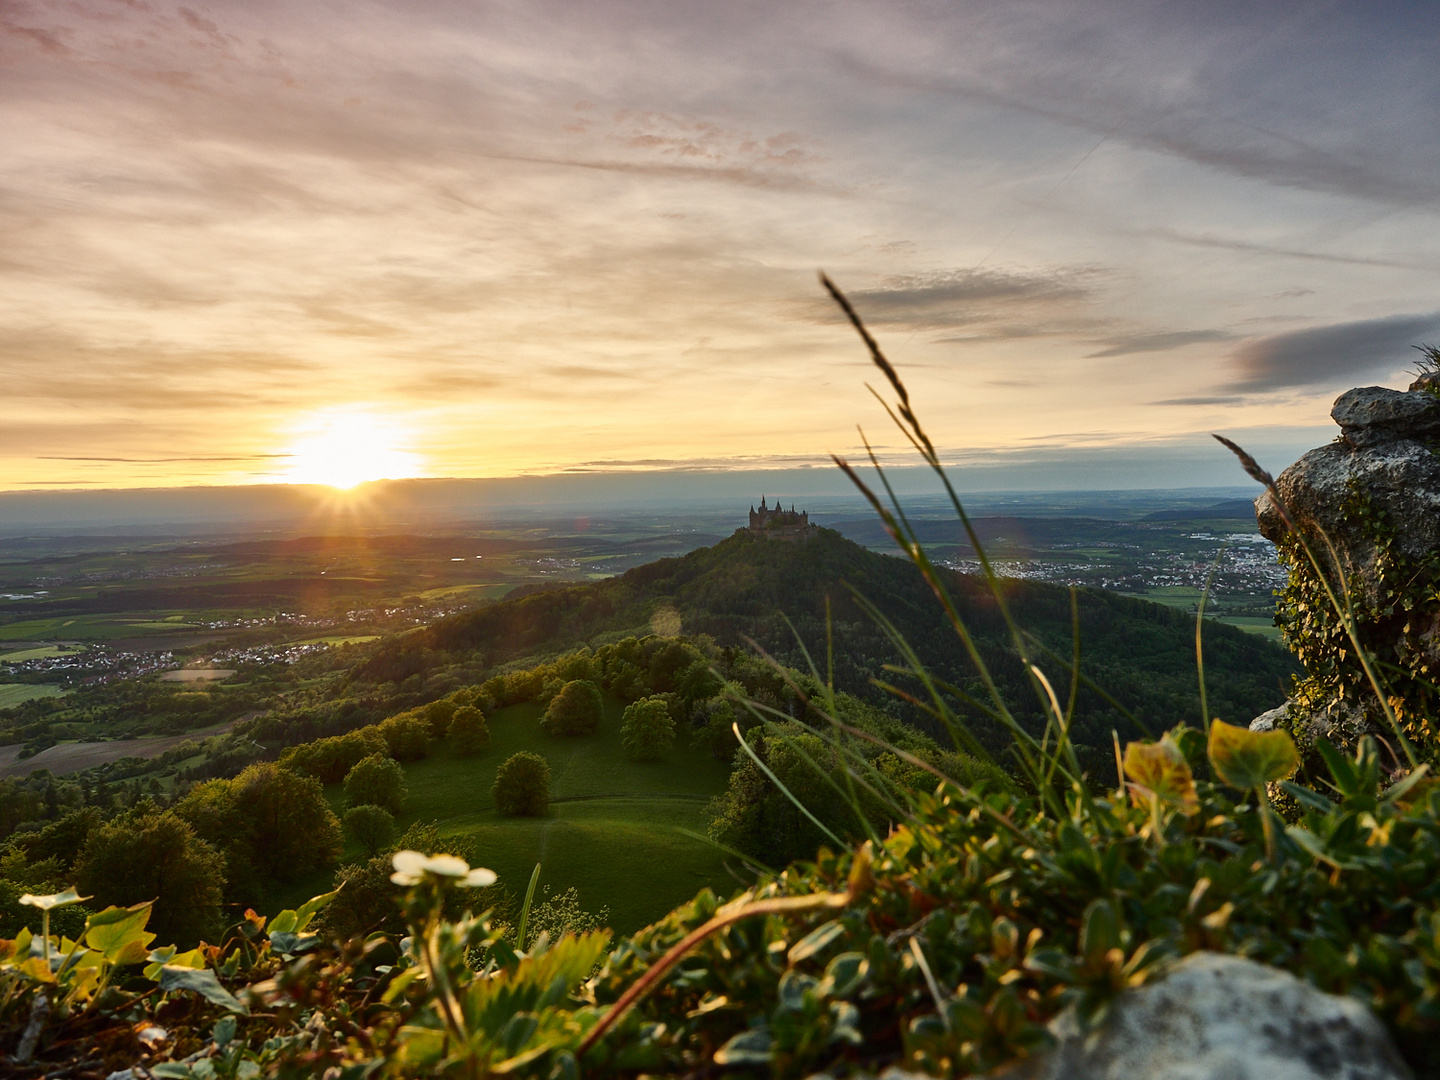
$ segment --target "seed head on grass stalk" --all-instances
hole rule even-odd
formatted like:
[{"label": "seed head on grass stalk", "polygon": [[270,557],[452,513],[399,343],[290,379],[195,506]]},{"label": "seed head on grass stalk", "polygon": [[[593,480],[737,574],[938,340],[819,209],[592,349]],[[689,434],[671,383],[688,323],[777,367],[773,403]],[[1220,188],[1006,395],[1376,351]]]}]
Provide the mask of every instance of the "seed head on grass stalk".
[{"label": "seed head on grass stalk", "polygon": [[[1071,784],[1079,783],[1081,770],[1069,734],[1069,715],[1059,704],[1033,657],[1026,638],[1010,612],[1003,587],[929,437],[914,410],[906,386],[842,291],[823,272],[819,279],[860,336],[877,368],[883,373],[898,400],[893,407],[876,393],[893,421],[940,480],[978,558],[984,578],[1047,720],[1047,731],[1058,726],[1054,756],[1020,725],[1001,695],[948,590],[908,521],[869,443],[865,442],[867,453],[893,508],[888,508],[841,456],[831,456],[875,509],[889,535],[918,568],[942,606],[992,700],[995,713],[1011,735],[1023,768],[1044,802],[1058,813],[1064,813],[1063,801],[1057,799],[1049,781],[1058,770]],[[942,715],[948,711],[934,685],[925,684]],[[913,671],[921,671],[919,663],[912,663]]]}]

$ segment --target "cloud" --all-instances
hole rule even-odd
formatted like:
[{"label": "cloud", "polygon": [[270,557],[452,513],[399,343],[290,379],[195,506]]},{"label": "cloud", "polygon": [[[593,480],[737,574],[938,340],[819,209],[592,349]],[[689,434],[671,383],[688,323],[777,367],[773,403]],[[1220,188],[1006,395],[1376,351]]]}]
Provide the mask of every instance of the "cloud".
[{"label": "cloud", "polygon": [[1232,340],[1236,335],[1222,330],[1194,330],[1188,331],[1150,332],[1134,333],[1109,339],[1104,349],[1085,355],[1087,359],[1116,357],[1126,355],[1167,351],[1197,344]]},{"label": "cloud", "polygon": [[[1356,266],[1368,266],[1408,270],[1417,270],[1433,273],[1440,269],[1435,262],[1351,255],[1313,251],[1277,244],[1272,244],[1215,236],[1187,234],[1176,230],[1155,228],[1141,231],[1141,235],[1151,235],[1192,246],[1279,256],[1286,258]],[[1307,294],[1314,290],[1290,289],[1276,295],[1293,297]]]},{"label": "cloud", "polygon": [[[1010,322],[1023,315],[1018,332],[996,331],[1002,336],[1028,336],[1045,330],[1029,323],[1043,318],[1044,311],[1072,307],[1089,297],[1104,272],[1097,268],[1079,267],[1030,272],[956,268],[888,277],[872,288],[843,288],[846,295],[867,324],[920,330],[957,328]],[[803,311],[814,321],[830,322],[840,317],[831,301],[818,299],[803,306]]]},{"label": "cloud", "polygon": [[56,455],[36,455],[38,460],[115,463],[156,464],[209,462],[236,462],[272,459],[290,459],[292,454],[274,454],[224,455],[168,457],[123,457]]},{"label": "cloud", "polygon": [[1394,369],[1410,356],[1410,348],[1428,334],[1440,333],[1440,312],[1428,314],[1405,314],[1317,327],[1254,339],[1241,344],[1230,356],[1239,376],[1229,386],[1238,391],[1270,391],[1293,387],[1318,386],[1352,380],[1365,374]]},{"label": "cloud", "polygon": [[1234,405],[1243,403],[1246,399],[1242,396],[1234,395],[1230,396],[1204,396],[1182,397],[1159,400],[1151,404],[1166,406],[1201,406]]},{"label": "cloud", "polygon": [[1151,3],[1142,9],[1102,0],[1017,6],[980,24],[935,21],[936,48],[908,55],[881,47],[836,49],[836,63],[856,76],[888,90],[917,91],[993,111],[1033,117],[1218,173],[1273,186],[1348,197],[1393,207],[1440,206],[1434,145],[1416,138],[1404,117],[1432,113],[1440,96],[1426,58],[1436,34],[1435,11],[1421,6],[1387,15],[1343,3],[1323,5],[1324,15],[1300,5],[1231,5],[1200,21],[1182,4]]}]

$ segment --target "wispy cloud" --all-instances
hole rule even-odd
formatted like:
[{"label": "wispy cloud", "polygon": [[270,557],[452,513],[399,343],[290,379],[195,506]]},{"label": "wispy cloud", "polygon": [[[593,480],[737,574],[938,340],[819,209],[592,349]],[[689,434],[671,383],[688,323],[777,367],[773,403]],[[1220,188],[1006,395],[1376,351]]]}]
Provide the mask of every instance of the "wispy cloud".
[{"label": "wispy cloud", "polygon": [[1154,404],[1164,406],[1213,406],[1236,405],[1245,401],[1244,396],[1234,395],[1219,395],[1205,396],[1181,397],[1157,400]]},{"label": "wispy cloud", "polygon": [[1321,326],[1247,341],[1235,350],[1230,359],[1238,375],[1230,385],[1233,390],[1256,392],[1308,386],[1332,386],[1379,372],[1392,371],[1415,355],[1409,350],[1426,336],[1440,333],[1440,312],[1428,314],[1400,315]]},{"label": "wispy cloud", "polygon": [[[1101,268],[1081,267],[1032,272],[955,268],[889,277],[873,286],[846,290],[846,294],[867,323],[913,330],[938,330],[983,326],[991,327],[989,333],[1003,333],[1006,326],[1025,326],[1061,309],[1072,310],[1093,294],[1106,275]],[[833,304],[820,297],[800,309],[812,320],[831,322],[838,318]]]},{"label": "wispy cloud", "polygon": [[1169,351],[1194,345],[1231,340],[1237,335],[1224,330],[1192,330],[1188,331],[1171,331],[1141,332],[1113,337],[1104,342],[1105,347],[1098,351],[1086,354],[1086,359],[1115,357],[1136,354]]}]

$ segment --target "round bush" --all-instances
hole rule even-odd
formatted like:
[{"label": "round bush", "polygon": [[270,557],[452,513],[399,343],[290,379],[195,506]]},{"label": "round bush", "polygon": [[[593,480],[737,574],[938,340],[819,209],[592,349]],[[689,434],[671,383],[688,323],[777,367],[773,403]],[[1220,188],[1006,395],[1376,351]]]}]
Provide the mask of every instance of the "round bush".
[{"label": "round bush", "polygon": [[503,814],[515,816],[542,816],[547,813],[550,795],[550,769],[545,759],[534,753],[522,751],[513,755],[503,763],[497,773],[492,790],[497,809]]},{"label": "round bush", "polygon": [[397,761],[380,754],[373,754],[357,763],[345,777],[344,788],[346,805],[350,807],[365,805],[378,806],[397,814],[403,810],[407,795],[407,789],[403,770]]},{"label": "round bush", "polygon": [[345,813],[342,820],[345,832],[357,841],[372,857],[388,849],[395,836],[395,823],[393,815],[383,807],[371,804],[352,806]]},{"label": "round bush", "polygon": [[593,733],[599,726],[603,710],[602,698],[598,686],[587,680],[572,680],[564,685],[551,701],[541,722],[542,730],[551,735],[580,735]]},{"label": "round bush", "polygon": [[441,739],[446,737],[457,706],[456,701],[449,699],[441,699],[426,706],[423,713],[429,727],[431,737],[435,739]]},{"label": "round bush", "polygon": [[490,734],[484,714],[480,709],[473,706],[462,706],[454,711],[450,723],[448,736],[454,751],[460,755],[469,755],[488,749],[490,742]]},{"label": "round bush", "polygon": [[672,748],[675,740],[675,725],[669,710],[668,701],[658,696],[652,696],[632,703],[624,711],[621,732],[621,741],[624,751],[631,757],[641,761],[657,761]]}]

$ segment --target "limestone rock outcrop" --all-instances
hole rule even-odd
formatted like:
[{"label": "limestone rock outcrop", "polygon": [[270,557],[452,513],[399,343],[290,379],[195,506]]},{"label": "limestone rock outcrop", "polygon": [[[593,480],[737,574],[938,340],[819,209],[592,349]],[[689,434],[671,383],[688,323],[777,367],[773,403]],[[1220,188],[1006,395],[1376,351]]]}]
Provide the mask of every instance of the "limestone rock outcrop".
[{"label": "limestone rock outcrop", "polygon": [[[1252,722],[1257,730],[1282,725],[1302,740],[1322,734],[1343,745],[1367,730],[1381,731],[1383,710],[1338,614],[1325,595],[1325,583],[1343,603],[1347,595],[1361,641],[1387,679],[1385,695],[1410,736],[1434,740],[1427,718],[1440,704],[1434,688],[1440,679],[1440,420],[1440,374],[1423,375],[1406,392],[1371,386],[1351,390],[1336,399],[1331,415],[1342,431],[1334,442],[1308,452],[1276,479],[1279,502],[1268,490],[1255,501],[1260,532],[1279,545],[1292,573],[1277,613],[1288,643],[1309,672],[1294,700]],[[1303,535],[1324,570],[1323,579],[1292,538]]]},{"label": "limestone rock outcrop", "polygon": [[[1425,390],[1395,391],[1378,386],[1350,390],[1336,400],[1331,415],[1342,430],[1336,442],[1310,451],[1279,475],[1276,486],[1297,526],[1316,539],[1322,531],[1333,542],[1351,586],[1368,599],[1376,600],[1375,547],[1373,531],[1354,512],[1356,498],[1366,498],[1373,508],[1384,513],[1395,530],[1400,547],[1407,554],[1419,559],[1440,557],[1440,457],[1433,448],[1440,443],[1440,397]],[[1284,516],[1268,491],[1255,500],[1261,534],[1278,544],[1287,532]]]},{"label": "limestone rock outcrop", "polygon": [[1048,1053],[997,1074],[993,1080],[1404,1080],[1412,1075],[1380,1022],[1356,1000],[1324,993],[1284,971],[1232,956],[1200,951],[1184,959],[1162,980],[1122,994],[1107,1021],[1096,1033],[1081,1033],[1072,1013],[1062,1013],[1050,1027],[1060,1044]]}]

